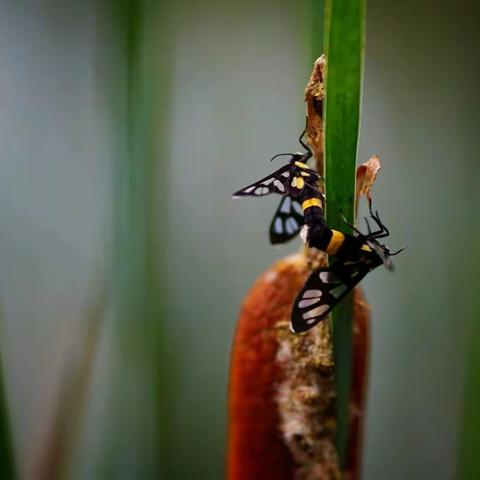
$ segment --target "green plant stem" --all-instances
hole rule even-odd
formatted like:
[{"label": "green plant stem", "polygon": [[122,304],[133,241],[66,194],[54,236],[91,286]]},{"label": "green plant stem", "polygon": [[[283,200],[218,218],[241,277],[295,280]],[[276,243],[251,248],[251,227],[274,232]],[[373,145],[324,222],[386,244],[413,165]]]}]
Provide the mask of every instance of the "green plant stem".
[{"label": "green plant stem", "polygon": [[[343,213],[349,222],[354,224],[355,200],[355,179],[361,100],[361,89],[363,69],[365,25],[365,0],[325,0],[325,50],[327,57],[327,73],[325,111],[325,170],[326,210],[327,224],[332,228],[343,231],[347,228],[342,218]],[[349,409],[352,380],[351,376],[353,337],[353,299],[349,295],[333,313],[333,331],[338,424],[337,445],[341,467],[345,464],[349,427]]]}]

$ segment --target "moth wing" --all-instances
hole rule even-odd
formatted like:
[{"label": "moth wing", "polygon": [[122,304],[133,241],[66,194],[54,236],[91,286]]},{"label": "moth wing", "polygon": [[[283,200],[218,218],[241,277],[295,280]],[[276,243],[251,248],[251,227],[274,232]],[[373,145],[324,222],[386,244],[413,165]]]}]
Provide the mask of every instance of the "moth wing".
[{"label": "moth wing", "polygon": [[270,225],[269,234],[271,245],[280,244],[289,241],[295,237],[299,232],[304,223],[303,211],[299,202],[288,195],[282,199]]},{"label": "moth wing", "polygon": [[291,175],[290,172],[290,164],[287,164],[272,174],[265,177],[260,180],[245,187],[233,194],[233,198],[247,196],[259,197],[274,193],[285,195],[287,192],[287,184]]},{"label": "moth wing", "polygon": [[314,271],[307,280],[304,286],[298,295],[293,305],[291,317],[291,328],[292,332],[297,333],[308,331],[320,322],[325,319],[328,315],[339,303],[365,276],[370,271],[370,267],[362,262],[341,262],[337,261],[330,266],[321,268]]}]

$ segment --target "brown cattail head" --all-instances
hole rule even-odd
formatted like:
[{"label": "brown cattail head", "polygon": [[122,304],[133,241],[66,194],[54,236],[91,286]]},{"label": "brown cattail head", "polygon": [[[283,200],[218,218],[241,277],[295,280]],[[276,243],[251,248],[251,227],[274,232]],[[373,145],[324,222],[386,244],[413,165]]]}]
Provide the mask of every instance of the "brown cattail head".
[{"label": "brown cattail head", "polygon": [[[305,257],[298,253],[276,263],[258,279],[245,299],[240,315],[234,340],[230,370],[229,415],[228,480],[337,480],[340,476],[334,444],[336,427],[332,343],[328,321],[303,334],[293,334],[288,329],[291,307],[309,272]],[[352,390],[351,425],[346,473],[349,479],[356,480],[359,476],[369,344],[369,308],[357,288],[354,295],[354,370]]]},{"label": "brown cattail head", "polygon": [[238,322],[232,350],[229,391],[228,480],[293,480],[294,462],[280,431],[280,416],[276,402],[278,385],[281,381],[283,375],[281,366],[276,360],[278,354],[277,323],[288,321],[291,306],[295,297],[305,281],[307,272],[304,266],[303,255],[294,255],[278,262],[257,280],[244,301]]}]

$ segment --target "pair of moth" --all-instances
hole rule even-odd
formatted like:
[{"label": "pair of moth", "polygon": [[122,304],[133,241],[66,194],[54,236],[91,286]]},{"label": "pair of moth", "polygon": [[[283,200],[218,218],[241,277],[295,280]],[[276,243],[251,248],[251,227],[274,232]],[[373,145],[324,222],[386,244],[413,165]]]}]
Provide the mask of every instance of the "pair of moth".
[{"label": "pair of moth", "polygon": [[270,226],[270,240],[272,244],[283,243],[292,239],[299,233],[305,244],[309,247],[319,249],[335,259],[328,267],[322,267],[312,272],[293,304],[290,327],[294,333],[307,331],[326,318],[331,311],[370,271],[383,264],[390,270],[394,269],[391,258],[402,250],[393,253],[378,240],[389,236],[389,231],[381,221],[377,212],[374,213],[369,202],[370,215],[377,229],[372,230],[366,218],[368,233],[364,234],[350,224],[346,223],[356,233],[352,235],[331,229],[326,225],[323,210],[323,195],[317,188],[317,184],[321,177],[317,172],[309,168],[306,162],[312,157],[312,152],[303,141],[304,131],[299,140],[307,153],[284,153],[275,155],[272,159],[282,156],[290,156],[290,161],[275,172],[243,188],[234,194],[234,198],[247,196],[259,197],[274,193],[282,195],[282,199]]}]

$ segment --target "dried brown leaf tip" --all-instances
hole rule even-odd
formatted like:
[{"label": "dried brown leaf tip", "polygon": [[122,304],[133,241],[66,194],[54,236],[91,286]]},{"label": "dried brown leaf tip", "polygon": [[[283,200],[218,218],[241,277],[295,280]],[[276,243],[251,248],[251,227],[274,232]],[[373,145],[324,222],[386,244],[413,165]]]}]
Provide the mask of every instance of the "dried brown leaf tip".
[{"label": "dried brown leaf tip", "polygon": [[364,194],[370,202],[371,199],[370,191],[372,186],[376,179],[378,172],[381,168],[379,156],[373,155],[368,161],[358,166],[356,174],[356,190],[357,196]]},{"label": "dried brown leaf tip", "polygon": [[305,96],[307,120],[306,137],[307,141],[311,148],[317,161],[317,171],[323,172],[323,133],[324,129],[323,120],[323,103],[325,96],[325,88],[326,58],[324,54],[315,61],[313,69],[305,90]]}]

